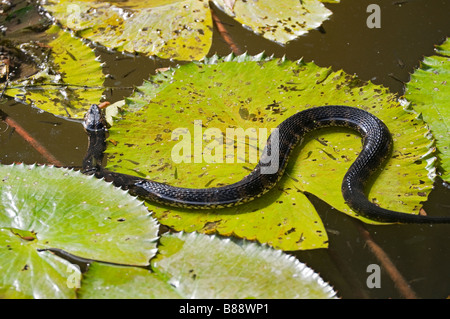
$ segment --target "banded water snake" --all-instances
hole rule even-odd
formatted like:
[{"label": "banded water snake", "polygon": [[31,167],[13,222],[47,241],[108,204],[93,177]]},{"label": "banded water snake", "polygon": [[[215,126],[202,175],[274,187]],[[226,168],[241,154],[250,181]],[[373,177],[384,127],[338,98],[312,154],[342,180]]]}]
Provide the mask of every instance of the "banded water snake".
[{"label": "banded water snake", "polygon": [[[278,143],[273,143],[270,136],[258,163],[251,173],[238,182],[221,187],[198,189],[176,187],[142,178],[110,171],[102,167],[103,153],[106,147],[106,124],[102,110],[96,105],[92,105],[86,114],[84,122],[84,127],[89,137],[89,145],[83,164],[83,173],[88,174],[94,174],[99,178],[103,178],[117,186],[127,190],[132,194],[147,200],[172,206],[200,209],[206,209],[227,207],[242,204],[260,196],[272,188],[279,180],[283,174],[292,150],[297,146],[308,132],[325,127],[336,126],[346,127],[359,132],[362,137],[363,146],[361,151],[345,175],[342,185],[342,194],[347,204],[357,213],[372,220],[391,223],[450,223],[450,217],[424,216],[398,212],[381,208],[367,199],[365,192],[369,178],[379,170],[390,155],[392,147],[392,140],[389,130],[383,122],[373,115],[361,109],[346,106],[334,105],[315,107],[297,113],[285,120],[277,127],[278,137]],[[269,154],[278,154],[278,168],[276,172],[266,173],[261,172],[266,166],[270,165]]]}]

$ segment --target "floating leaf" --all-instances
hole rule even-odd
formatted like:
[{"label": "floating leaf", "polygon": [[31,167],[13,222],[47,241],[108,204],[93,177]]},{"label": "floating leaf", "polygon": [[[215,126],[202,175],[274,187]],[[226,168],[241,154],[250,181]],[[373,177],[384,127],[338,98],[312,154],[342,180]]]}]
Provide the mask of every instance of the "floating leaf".
[{"label": "floating leaf", "polygon": [[45,45],[33,43],[25,43],[20,46],[21,50],[30,57],[38,68],[38,72],[27,78],[14,81],[8,85],[5,93],[41,109],[59,116],[71,118],[82,118],[91,104],[98,103],[102,96],[104,88],[102,87],[104,79],[101,63],[97,61],[95,53],[79,39],[74,38],[70,33],[61,30],[54,25],[46,33],[53,39]]},{"label": "floating leaf", "polygon": [[150,259],[156,252],[156,242],[158,226],[145,207],[135,198],[105,182],[71,170],[40,166],[10,165],[12,166],[0,166],[0,197],[0,267],[2,274],[0,281],[0,295],[40,298],[73,297],[74,289],[67,289],[67,282],[75,272],[66,261],[51,254],[48,250],[60,250],[84,258],[133,265],[148,265]]},{"label": "floating leaf", "polygon": [[[248,174],[257,161],[250,161],[250,154],[240,156],[234,136],[227,137],[226,131],[231,128],[253,129],[259,134],[255,137],[248,136],[242,144],[254,146],[246,149],[262,149],[267,137],[260,133],[275,127],[292,114],[310,107],[331,104],[341,104],[363,108],[381,118],[390,129],[395,143],[392,158],[376,180],[368,195],[370,199],[389,209],[417,214],[432,186],[434,157],[430,156],[432,142],[427,137],[428,131],[425,124],[412,112],[405,112],[393,94],[383,87],[360,81],[356,77],[301,61],[295,62],[280,59],[266,59],[261,55],[253,57],[245,55],[235,57],[231,55],[223,59],[214,57],[202,63],[191,63],[155,76],[138,88],[135,94],[126,101],[124,118],[116,121],[110,131],[110,142],[108,146],[108,168],[119,172],[141,176],[176,186],[196,188],[214,187],[237,182]],[[355,216],[344,201],[341,192],[341,183],[347,170],[361,149],[361,138],[355,133],[342,128],[332,128],[311,133],[292,156],[285,175],[277,186],[267,194],[247,204],[226,209],[202,210],[175,209],[147,203],[161,223],[180,230],[233,235],[262,242],[284,250],[311,249],[327,246],[326,230],[303,192],[311,192],[339,210]],[[186,157],[173,156],[172,152],[189,136],[192,153]],[[215,163],[211,160],[213,137],[207,134],[218,131],[219,148],[213,148],[223,153]],[[227,149],[231,150],[231,157],[226,156]],[[373,222],[357,215],[366,222]],[[222,135],[226,137],[220,145]],[[259,138],[256,145],[251,143]]]},{"label": "floating leaf", "polygon": [[435,138],[442,171],[442,179],[447,182],[450,182],[450,146],[449,142],[450,138],[450,103],[448,99],[450,95],[450,86],[448,82],[450,78],[450,39],[447,39],[442,45],[437,48],[438,55],[427,57],[422,61],[420,69],[416,70],[411,76],[411,79],[406,86],[406,90],[405,97],[411,102],[414,109],[421,114],[424,120],[430,127]]},{"label": "floating leaf", "polygon": [[214,236],[192,233],[187,235],[181,234],[162,236],[157,258],[152,261],[152,268],[166,277],[169,283],[175,287],[184,298],[232,298],[236,299],[261,298],[332,298],[335,294],[332,288],[327,284],[311,269],[294,258],[280,251],[245,241],[224,240]]},{"label": "floating leaf", "polygon": [[208,52],[211,45],[212,33],[212,20],[207,1],[203,0],[170,0],[122,1],[113,3],[97,1],[45,1],[42,6],[51,13],[61,23],[72,30],[77,31],[78,35],[100,43],[104,46],[122,51],[139,52],[151,55],[156,55],[162,58],[182,60],[195,60],[203,58]]},{"label": "floating leaf", "polygon": [[80,294],[81,298],[185,298],[189,299],[198,298],[242,299],[249,298],[334,298],[336,294],[332,288],[321,279],[319,275],[293,257],[273,249],[244,241],[235,241],[194,233],[162,236],[158,257],[152,261],[152,268],[156,273],[137,268],[107,265],[96,263],[91,266],[83,279]]},{"label": "floating leaf", "polygon": [[310,30],[318,27],[333,13],[317,0],[308,0],[304,1],[292,0],[277,1],[269,0],[260,0],[256,1],[252,0],[247,1],[241,0],[237,0],[231,10],[229,5],[223,0],[213,0],[214,3],[228,14],[232,16],[239,22],[250,29],[268,39],[279,43],[284,44],[306,33]]}]

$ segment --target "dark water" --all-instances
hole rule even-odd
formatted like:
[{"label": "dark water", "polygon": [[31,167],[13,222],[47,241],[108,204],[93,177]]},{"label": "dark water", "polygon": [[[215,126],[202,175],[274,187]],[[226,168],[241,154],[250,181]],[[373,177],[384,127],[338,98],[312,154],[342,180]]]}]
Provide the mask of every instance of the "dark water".
[{"label": "dark water", "polygon": [[[241,50],[253,54],[263,51],[270,55],[296,60],[302,57],[323,67],[331,66],[335,70],[341,69],[350,74],[356,74],[362,79],[386,86],[392,91],[401,95],[410,75],[423,57],[434,54],[434,45],[442,43],[450,33],[450,2],[445,0],[357,0],[341,0],[341,4],[325,4],[334,13],[320,30],[315,30],[283,47],[261,38],[245,29],[221,12],[216,12]],[[391,279],[386,268],[372,253],[360,230],[361,224],[342,214],[315,198],[311,198],[318,210],[329,232],[330,248],[294,253],[297,257],[315,270],[338,291],[338,295],[343,298],[401,298],[405,296]],[[364,226],[372,238],[389,257],[417,297],[424,298],[445,298],[450,295],[450,251],[449,246],[450,238],[449,225],[418,225]],[[0,108],[19,123],[65,165],[80,165],[87,145],[86,135],[78,123],[70,122],[13,101],[2,101]],[[113,76],[104,85],[114,87],[105,92],[108,101],[114,102],[128,96],[132,91],[129,87],[139,85],[159,68],[170,64],[166,61],[138,56],[124,55],[97,48],[97,52],[107,64],[105,71]],[[15,162],[36,163],[46,163],[44,159],[9,127],[0,121],[0,161],[4,164]],[[429,215],[442,215],[450,211],[450,191],[437,181],[434,189],[424,206]],[[366,25],[366,8],[372,2],[381,6],[381,29],[369,29]],[[371,264],[381,265],[381,288],[368,288],[366,282],[368,276],[367,267]],[[231,50],[215,29],[213,44],[210,54],[227,55]]]}]

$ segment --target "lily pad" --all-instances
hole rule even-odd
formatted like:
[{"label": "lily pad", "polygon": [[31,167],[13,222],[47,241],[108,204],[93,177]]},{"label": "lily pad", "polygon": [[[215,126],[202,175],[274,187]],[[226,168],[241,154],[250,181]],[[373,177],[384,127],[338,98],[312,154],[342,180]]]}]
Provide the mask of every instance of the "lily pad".
[{"label": "lily pad", "polygon": [[70,285],[70,277],[81,278],[81,273],[76,266],[48,251],[39,251],[35,240],[28,240],[20,237],[9,229],[4,228],[0,228],[0,270],[2,270],[2,277],[0,280],[0,298],[5,299],[10,299],[39,298],[46,299],[65,298],[76,298],[75,285]]},{"label": "lily pad", "polygon": [[174,299],[181,298],[181,295],[177,292],[175,288],[168,284],[164,278],[153,273],[147,269],[142,268],[125,266],[104,264],[104,263],[95,262],[90,265],[88,270],[83,276],[81,287],[78,293],[79,298],[84,299]]},{"label": "lily pad", "polygon": [[410,82],[407,83],[405,95],[406,99],[411,102],[414,109],[421,114],[424,120],[430,127],[436,141],[436,147],[437,147],[442,179],[450,184],[450,103],[448,99],[450,95],[450,86],[448,82],[450,78],[450,39],[447,39],[443,44],[437,47],[437,55],[424,58],[419,69],[414,72],[411,76]]},{"label": "lily pad", "polygon": [[237,299],[260,298],[332,298],[335,294],[332,288],[321,279],[312,269],[301,263],[295,258],[277,250],[245,241],[225,239],[194,233],[185,235],[181,234],[162,236],[157,258],[152,261],[152,269],[168,278],[168,282],[172,285],[186,298],[233,298]]},{"label": "lily pad", "polygon": [[[202,63],[191,63],[155,76],[138,88],[133,96],[126,100],[125,112],[122,119],[117,119],[111,129],[107,151],[109,169],[143,177],[181,187],[203,188],[220,186],[238,181],[248,174],[257,161],[251,161],[249,149],[263,149],[267,135],[248,136],[241,144],[226,135],[227,129],[254,130],[259,133],[274,128],[290,115],[310,107],[331,104],[342,104],[362,108],[381,118],[390,129],[395,143],[392,157],[372,186],[368,195],[370,199],[389,209],[417,214],[432,186],[435,170],[432,144],[427,127],[414,112],[405,111],[395,95],[380,86],[360,81],[357,77],[304,62],[244,55],[236,57],[231,55],[223,59],[214,57]],[[284,250],[311,249],[327,246],[326,231],[304,192],[312,193],[339,210],[369,223],[376,223],[354,214],[344,201],[341,192],[341,183],[345,173],[361,149],[361,139],[358,134],[343,128],[332,128],[311,133],[292,156],[285,175],[277,186],[264,196],[244,205],[223,209],[200,211],[162,207],[153,203],[146,203],[161,223],[180,230],[233,235],[262,242]],[[179,147],[186,137],[192,153],[179,158]],[[222,157],[216,158],[216,162],[210,160],[218,145],[223,148]],[[217,133],[219,144],[213,145],[212,132],[221,132],[226,138],[220,142],[221,135]],[[250,146],[243,155],[239,155],[239,148],[242,144]],[[227,149],[232,149],[231,157],[227,157]]]},{"label": "lily pad", "polygon": [[95,1],[46,1],[41,4],[61,23],[81,36],[110,48],[130,52],[139,52],[151,55],[156,55],[162,58],[182,60],[194,60],[203,58],[208,52],[211,45],[212,33],[212,20],[207,1],[201,0],[159,0],[107,2]]},{"label": "lily pad", "polygon": [[75,38],[69,33],[54,26],[45,32],[52,39],[47,43],[23,43],[19,47],[33,62],[38,69],[36,73],[24,79],[19,79],[10,83],[7,87],[5,94],[41,109],[59,116],[70,118],[82,118],[91,104],[97,103],[101,100],[104,89],[103,82],[105,78],[102,72],[102,65],[97,59],[93,50],[80,39]]},{"label": "lily pad", "polygon": [[247,1],[241,0],[236,0],[232,7],[227,3],[230,1],[218,0],[212,0],[216,5],[243,25],[266,38],[272,41],[284,44],[306,33],[310,30],[318,27],[333,13],[317,0],[308,0],[304,1],[292,0],[277,1],[269,0],[260,0],[256,1],[252,0]]},{"label": "lily pad", "polygon": [[74,297],[74,288],[67,289],[68,281],[76,272],[65,260],[52,254],[48,251],[62,251],[79,257],[116,263],[136,265],[147,265],[156,252],[156,244],[158,225],[141,202],[104,181],[89,177],[75,171],[43,166],[12,165],[0,167],[0,197],[0,267],[2,274],[0,281],[0,294],[7,296],[16,296],[39,298]]},{"label": "lily pad", "polygon": [[170,298],[203,299],[208,298],[233,299],[256,298],[334,298],[336,293],[317,273],[291,256],[270,248],[246,241],[225,239],[196,233],[186,234],[180,233],[162,235],[158,256],[152,262],[152,271],[133,267],[115,266],[95,263],[91,266],[83,279],[80,291],[80,298]]}]

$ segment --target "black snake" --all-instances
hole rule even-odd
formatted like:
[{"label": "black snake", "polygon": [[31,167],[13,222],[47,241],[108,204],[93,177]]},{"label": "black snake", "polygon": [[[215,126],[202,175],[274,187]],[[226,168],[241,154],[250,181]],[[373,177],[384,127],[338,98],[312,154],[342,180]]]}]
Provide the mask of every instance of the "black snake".
[{"label": "black snake", "polygon": [[[278,127],[278,143],[273,143],[270,136],[258,163],[251,173],[238,182],[221,187],[198,189],[176,187],[138,177],[109,171],[102,167],[103,154],[106,148],[106,123],[102,110],[96,105],[92,105],[86,114],[84,121],[84,127],[89,137],[89,144],[86,156],[83,162],[83,173],[88,174],[94,174],[99,178],[103,178],[117,186],[127,190],[132,194],[147,200],[171,206],[199,209],[206,209],[228,207],[247,202],[260,196],[272,188],[279,180],[283,174],[292,150],[297,146],[308,132],[324,127],[337,126],[350,128],[360,133],[362,137],[363,147],[359,155],[346,173],[342,185],[342,193],[347,204],[357,213],[372,220],[391,223],[450,223],[450,217],[441,217],[425,216],[402,213],[381,208],[368,200],[365,194],[368,179],[381,168],[386,159],[390,156],[392,145],[390,132],[383,122],[373,115],[361,109],[346,106],[332,105],[311,108],[297,113],[282,122]],[[268,154],[278,154],[278,171],[271,173],[261,173],[265,166],[270,165]]]}]

